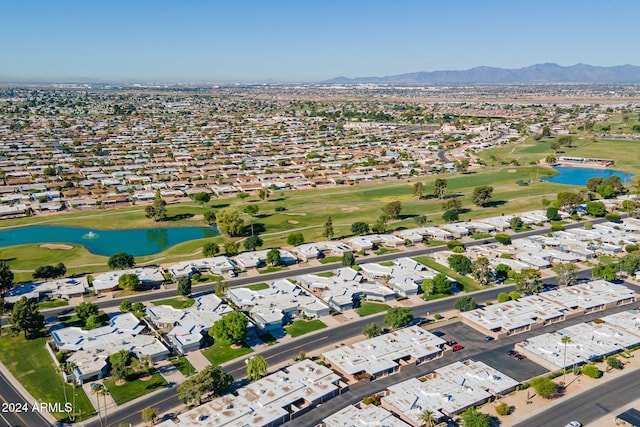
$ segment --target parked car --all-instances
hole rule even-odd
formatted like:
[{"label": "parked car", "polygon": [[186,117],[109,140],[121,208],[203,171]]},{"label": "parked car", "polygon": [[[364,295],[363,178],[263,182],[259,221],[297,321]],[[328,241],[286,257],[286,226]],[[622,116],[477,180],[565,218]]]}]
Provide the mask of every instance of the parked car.
[{"label": "parked car", "polygon": [[488,335],[484,337],[485,341],[491,341],[495,339],[491,336],[488,336]]},{"label": "parked car", "polygon": [[571,421],[564,427],[582,427],[582,423],[578,421]]},{"label": "parked car", "polygon": [[512,350],[507,351],[507,355],[512,356],[516,356],[514,355],[518,354],[515,350],[511,349]]},{"label": "parked car", "polygon": [[456,344],[452,346],[452,350],[455,352],[456,351],[462,350],[464,347],[460,344]]},{"label": "parked car", "polygon": [[452,340],[448,340],[447,342],[446,340],[446,344],[451,347],[453,347],[456,343],[457,345],[457,342]]},{"label": "parked car", "polygon": [[516,353],[514,356],[515,359],[518,360],[522,360],[526,358],[527,357],[519,353]]},{"label": "parked car", "polygon": [[431,333],[436,336],[439,337],[441,337],[445,335],[445,333],[441,331],[432,331]]}]

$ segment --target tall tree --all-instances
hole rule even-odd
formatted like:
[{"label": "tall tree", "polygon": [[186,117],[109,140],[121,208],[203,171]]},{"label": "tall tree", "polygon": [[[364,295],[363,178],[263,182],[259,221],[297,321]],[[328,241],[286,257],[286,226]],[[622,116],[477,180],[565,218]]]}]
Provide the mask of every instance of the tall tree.
[{"label": "tall tree", "polygon": [[266,359],[262,356],[258,355],[252,357],[247,360],[247,378],[252,381],[257,380],[263,377],[267,374],[268,365]]},{"label": "tall tree", "polygon": [[543,284],[541,280],[541,275],[540,271],[532,269],[526,269],[526,268],[517,273],[514,275],[515,285],[515,289],[520,292],[524,293],[528,295],[540,292],[544,288]]},{"label": "tall tree", "polygon": [[191,294],[192,286],[192,282],[191,277],[187,276],[183,276],[178,279],[177,290],[178,295],[185,297],[190,295]]},{"label": "tall tree", "polygon": [[202,255],[205,257],[213,257],[219,253],[220,249],[219,245],[215,242],[209,242],[205,243],[202,249]]},{"label": "tall tree", "polygon": [[210,193],[206,192],[199,192],[194,195],[194,201],[201,204],[202,205],[209,202],[211,198],[211,197]]},{"label": "tall tree", "polygon": [[166,207],[166,201],[163,200],[159,189],[156,189],[155,195],[153,204],[145,208],[145,214],[147,218],[152,218],[156,222],[165,220],[167,216]]},{"label": "tall tree", "polygon": [[382,330],[378,324],[376,323],[370,323],[364,327],[362,333],[369,339],[380,335],[382,334]]},{"label": "tall tree", "polygon": [[262,239],[258,236],[254,235],[251,235],[244,240],[243,245],[248,251],[255,251],[257,247],[261,246],[263,243]]},{"label": "tall tree", "polygon": [[571,263],[560,263],[555,266],[551,269],[556,273],[556,277],[557,281],[559,287],[563,287],[570,286],[575,284],[577,280],[577,276],[578,268],[575,264]]},{"label": "tall tree", "polygon": [[391,307],[387,312],[383,319],[383,325],[387,328],[392,329],[396,329],[406,325],[413,320],[413,314],[412,310],[408,307]]},{"label": "tall tree", "polygon": [[491,202],[492,199],[493,187],[484,185],[474,188],[472,196],[472,200],[474,204],[481,207],[486,205]]},{"label": "tall tree", "polygon": [[204,220],[208,225],[212,226],[216,224],[216,213],[213,211],[208,211],[204,213],[203,218],[204,216]]},{"label": "tall tree", "polygon": [[329,217],[324,225],[323,234],[324,237],[330,240],[332,239],[334,235],[334,231],[332,217]]},{"label": "tall tree", "polygon": [[24,296],[15,303],[12,310],[10,322],[13,329],[17,331],[23,331],[25,339],[27,339],[37,334],[40,330],[44,328],[44,316],[39,313],[37,304],[33,301],[28,300]]},{"label": "tall tree", "polygon": [[561,339],[561,341],[564,347],[564,356],[563,369],[564,367],[563,383],[566,384],[566,378],[565,380],[566,374],[566,368],[567,364],[566,363],[567,349],[567,345],[572,343],[571,337],[567,335],[563,335]]},{"label": "tall tree", "polygon": [[296,246],[300,245],[304,243],[304,237],[302,233],[300,232],[294,232],[289,234],[287,238],[287,242],[289,245]]},{"label": "tall tree", "polygon": [[360,221],[356,222],[351,225],[351,230],[353,234],[358,235],[364,235],[368,234],[370,230],[369,227],[368,223]]},{"label": "tall tree", "polygon": [[148,407],[144,408],[141,412],[141,417],[143,422],[152,425],[154,425],[157,418],[157,413],[154,407]]},{"label": "tall tree", "polygon": [[244,228],[244,220],[240,218],[240,214],[237,209],[230,207],[217,211],[216,218],[216,223],[220,232],[230,237],[242,235]]},{"label": "tall tree", "polygon": [[477,280],[482,286],[484,286],[490,283],[493,277],[493,270],[487,257],[479,257],[474,261],[472,263],[472,274],[473,278]]},{"label": "tall tree", "polygon": [[282,262],[280,253],[279,249],[276,248],[272,248],[267,254],[267,263],[272,265],[273,266],[277,266],[281,265]]},{"label": "tall tree", "polygon": [[471,260],[467,257],[463,255],[457,254],[449,256],[447,260],[450,267],[451,268],[458,273],[465,275],[471,273],[472,269],[472,264]]},{"label": "tall tree", "polygon": [[434,196],[440,199],[446,194],[447,186],[448,186],[448,182],[446,179],[442,178],[436,178],[434,185]]},{"label": "tall tree", "polygon": [[423,194],[424,188],[424,183],[417,181],[419,182],[414,183],[413,188],[413,195],[417,197],[419,199],[421,199]]},{"label": "tall tree", "polygon": [[394,201],[389,203],[382,208],[381,209],[385,215],[386,215],[391,219],[398,219],[400,216],[402,209],[402,205],[400,201]]},{"label": "tall tree", "polygon": [[9,290],[13,287],[14,281],[14,274],[6,262],[2,261],[0,263],[0,292],[3,298],[6,293]]}]

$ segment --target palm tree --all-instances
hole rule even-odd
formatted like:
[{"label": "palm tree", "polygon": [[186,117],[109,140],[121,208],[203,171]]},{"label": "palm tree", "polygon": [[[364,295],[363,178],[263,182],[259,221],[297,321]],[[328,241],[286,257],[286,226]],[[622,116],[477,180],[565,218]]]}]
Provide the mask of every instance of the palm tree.
[{"label": "palm tree", "polygon": [[438,418],[434,412],[428,409],[426,409],[419,415],[419,420],[425,422],[424,426],[429,427],[434,427],[436,426],[438,422]]},{"label": "palm tree", "polygon": [[[107,404],[106,397],[109,393],[108,389],[102,384],[99,383],[92,387],[92,393],[97,395],[98,410],[100,421],[100,425],[106,427],[107,425]],[[100,410],[100,396],[103,396],[104,402],[104,424],[103,422]]]},{"label": "palm tree", "polygon": [[[75,376],[76,375],[72,373],[78,368],[77,364],[71,361],[67,361],[65,364],[65,369],[66,373],[72,376],[72,380],[71,382],[73,389],[73,409],[75,412],[76,404],[76,388],[77,384]],[[75,415],[71,416],[70,414],[69,417],[73,423],[74,420],[75,422]]]},{"label": "palm tree", "polygon": [[564,368],[563,382],[566,386],[565,376],[566,378],[566,362],[567,348],[567,344],[569,344],[572,342],[571,337],[567,335],[563,335],[561,339],[561,341],[564,346],[564,360],[563,364]]}]

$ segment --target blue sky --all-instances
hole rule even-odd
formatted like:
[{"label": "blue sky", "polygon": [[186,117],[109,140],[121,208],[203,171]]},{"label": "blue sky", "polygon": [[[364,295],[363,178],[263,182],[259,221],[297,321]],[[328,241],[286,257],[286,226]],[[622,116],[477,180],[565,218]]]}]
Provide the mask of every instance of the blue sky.
[{"label": "blue sky", "polygon": [[604,66],[627,64],[640,65],[640,45],[636,30],[640,1],[549,0],[459,1],[429,0],[363,1],[189,0],[101,0],[4,0],[2,6],[0,32],[0,77],[20,80],[35,79],[93,78],[106,80],[185,81],[257,81],[269,79],[279,82],[317,81],[339,76],[382,76],[409,72],[472,68],[481,65],[516,68],[544,62],[572,65],[579,62]]}]

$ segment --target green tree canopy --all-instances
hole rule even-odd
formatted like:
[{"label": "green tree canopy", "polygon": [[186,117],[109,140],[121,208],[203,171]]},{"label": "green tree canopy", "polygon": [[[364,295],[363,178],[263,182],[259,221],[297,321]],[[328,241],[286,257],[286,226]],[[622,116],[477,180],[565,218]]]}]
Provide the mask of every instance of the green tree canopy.
[{"label": "green tree canopy", "polygon": [[166,201],[163,200],[159,189],[156,189],[155,196],[153,204],[145,208],[145,216],[148,218],[152,218],[156,222],[165,220],[167,216],[166,205]]},{"label": "green tree canopy", "polygon": [[468,296],[462,296],[456,300],[455,305],[454,303],[454,308],[463,312],[474,310],[476,307],[477,309],[477,304],[476,300],[472,297]]},{"label": "green tree canopy", "polygon": [[354,265],[355,263],[355,257],[353,253],[351,252],[345,252],[342,257],[342,264],[343,266],[347,266],[349,267]]},{"label": "green tree canopy", "polygon": [[263,377],[267,374],[268,364],[265,358],[260,355],[250,357],[247,361],[247,378],[252,381],[257,380]]},{"label": "green tree canopy", "polygon": [[216,340],[226,344],[238,344],[246,338],[248,334],[248,321],[245,315],[239,312],[234,311],[223,316],[220,320],[216,321],[209,331],[209,335],[213,337]]},{"label": "green tree canopy", "polygon": [[449,256],[447,260],[450,267],[451,268],[458,273],[465,275],[471,273],[472,269],[472,264],[471,260],[467,257],[463,255],[457,254]]},{"label": "green tree canopy", "polygon": [[293,232],[289,234],[287,238],[287,242],[289,245],[296,246],[303,244],[305,240],[303,234],[300,232]]},{"label": "green tree canopy", "polygon": [[483,287],[490,283],[493,278],[493,269],[487,257],[479,257],[474,261],[472,263],[472,269],[471,273],[473,278],[479,282]]},{"label": "green tree canopy", "polygon": [[255,235],[251,235],[244,240],[243,245],[247,251],[254,251],[260,246],[262,246],[263,242],[261,238],[259,236]]},{"label": "green tree canopy", "polygon": [[178,279],[177,287],[177,291],[178,295],[183,296],[189,296],[191,294],[192,286],[192,282],[191,277],[187,276],[183,276]]},{"label": "green tree canopy", "polygon": [[92,315],[98,315],[99,309],[97,305],[91,302],[80,302],[75,308],[75,312],[78,318],[86,322],[87,318]]},{"label": "green tree canopy", "polygon": [[7,263],[3,261],[0,261],[0,294],[4,297],[5,293],[13,287],[14,281],[14,274]]},{"label": "green tree canopy", "polygon": [[135,266],[135,258],[131,255],[122,251],[111,256],[108,261],[108,265],[110,269],[115,270],[126,269],[131,268]]},{"label": "green tree canopy", "polygon": [[391,202],[386,205],[381,209],[385,215],[386,215],[391,219],[398,219],[400,216],[402,209],[402,205],[400,201],[395,201]]},{"label": "green tree canopy", "polygon": [[551,269],[556,273],[556,277],[559,287],[563,287],[570,286],[575,284],[577,280],[578,267],[572,263],[559,263]]},{"label": "green tree canopy", "polygon": [[244,220],[240,216],[238,210],[232,207],[226,207],[217,212],[216,217],[216,223],[220,232],[230,237],[242,235],[244,228]]},{"label": "green tree canopy", "polygon": [[472,195],[472,201],[475,205],[483,207],[484,206],[491,202],[492,198],[493,191],[493,187],[484,185],[486,186],[481,186],[474,188]]},{"label": "green tree canopy", "polygon": [[368,234],[370,230],[369,227],[368,223],[360,221],[356,222],[351,225],[351,230],[353,234],[358,235],[364,235]]},{"label": "green tree canopy", "polygon": [[435,182],[434,183],[434,197],[441,199],[446,193],[448,182],[446,179],[440,178],[436,178]]},{"label": "green tree canopy", "polygon": [[128,290],[135,290],[140,282],[138,275],[131,273],[123,274],[118,278],[118,285],[121,289]]},{"label": "green tree canopy", "polygon": [[616,264],[612,263],[599,262],[592,270],[592,274],[594,278],[601,278],[605,280],[610,281],[616,280],[617,276],[617,268]]},{"label": "green tree canopy", "polygon": [[451,223],[455,222],[459,220],[459,214],[457,210],[447,210],[442,216],[443,220],[446,222]]},{"label": "green tree canopy", "polygon": [[24,296],[14,304],[11,314],[10,322],[12,329],[19,331],[23,331],[25,339],[35,336],[38,332],[44,328],[44,317],[39,312],[38,307],[36,302],[28,300]]},{"label": "green tree canopy", "polygon": [[396,329],[406,325],[413,320],[413,314],[412,310],[408,307],[391,307],[387,312],[383,320],[383,325],[387,328],[392,329]]},{"label": "green tree canopy", "polygon": [[194,201],[203,205],[211,200],[211,196],[210,193],[206,192],[199,192],[194,195]]},{"label": "green tree canopy", "polygon": [[219,245],[215,242],[208,242],[204,244],[202,251],[202,255],[206,257],[213,257],[219,253],[220,249]]},{"label": "green tree canopy", "polygon": [[281,265],[282,262],[280,253],[279,249],[275,248],[272,248],[267,254],[266,260],[268,264],[272,265],[273,266],[277,266]]},{"label": "green tree canopy", "polygon": [[382,334],[382,330],[378,324],[376,323],[370,323],[364,327],[362,333],[368,338],[372,338],[378,336]]},{"label": "green tree canopy", "polygon": [[528,295],[540,292],[544,288],[543,284],[541,280],[541,275],[540,271],[534,269],[530,269],[524,268],[519,273],[515,273],[514,277],[515,283],[515,287],[517,291],[522,292]]},{"label": "green tree canopy", "polygon": [[216,213],[213,211],[206,211],[203,216],[206,223],[211,226],[215,225],[217,221],[216,217]]}]

